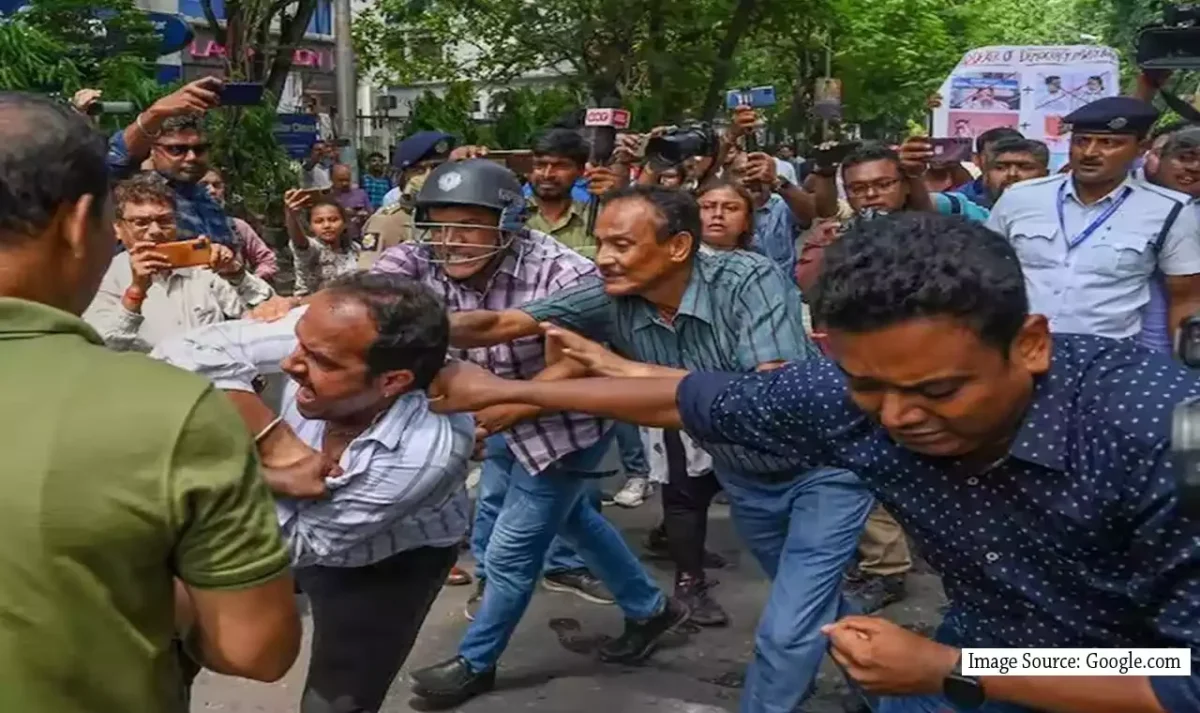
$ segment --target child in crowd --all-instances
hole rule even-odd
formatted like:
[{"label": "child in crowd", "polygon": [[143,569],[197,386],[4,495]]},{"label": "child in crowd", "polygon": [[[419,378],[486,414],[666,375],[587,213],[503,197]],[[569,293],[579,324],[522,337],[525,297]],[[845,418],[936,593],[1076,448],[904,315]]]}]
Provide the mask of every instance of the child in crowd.
[{"label": "child in crowd", "polygon": [[286,224],[295,266],[295,296],[312,295],[328,282],[340,276],[354,272],[358,269],[359,247],[351,240],[347,231],[348,222],[343,208],[332,199],[318,196],[316,192],[306,189],[292,189],[285,194]]}]

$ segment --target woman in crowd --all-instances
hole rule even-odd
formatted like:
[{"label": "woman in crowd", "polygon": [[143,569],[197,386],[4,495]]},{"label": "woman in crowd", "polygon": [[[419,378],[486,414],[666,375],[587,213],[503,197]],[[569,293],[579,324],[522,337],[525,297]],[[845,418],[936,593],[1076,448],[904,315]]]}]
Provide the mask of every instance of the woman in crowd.
[{"label": "woman in crowd", "polygon": [[[278,271],[277,259],[274,252],[247,221],[240,218],[230,216],[230,221],[241,248],[241,257],[253,274],[270,283]],[[224,208],[226,204],[226,184],[222,174],[215,169],[210,168],[200,182],[206,187],[214,200]]]},{"label": "woman in crowd", "polygon": [[340,276],[354,272],[358,269],[359,248],[351,240],[347,231],[348,223],[344,209],[332,199],[317,196],[314,191],[306,189],[294,189],[285,193],[286,225],[295,266],[295,296],[312,295],[328,282]]},{"label": "woman in crowd", "polygon": [[697,193],[702,225],[701,250],[708,252],[733,250],[738,249],[749,250],[754,234],[754,198],[745,187],[727,178],[717,178],[707,182]]}]

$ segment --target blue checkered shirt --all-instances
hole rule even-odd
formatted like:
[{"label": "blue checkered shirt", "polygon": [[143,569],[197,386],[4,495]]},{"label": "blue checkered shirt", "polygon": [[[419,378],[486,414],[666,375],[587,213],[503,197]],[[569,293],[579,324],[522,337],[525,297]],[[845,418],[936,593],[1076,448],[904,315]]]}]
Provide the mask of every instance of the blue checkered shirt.
[{"label": "blue checkered shirt", "polygon": [[[168,179],[167,183],[175,194],[176,223],[182,237],[206,236],[213,242],[227,246],[237,251],[240,246],[228,216],[220,204],[213,199],[204,186],[192,183],[182,183]],[[140,165],[135,163],[129,154],[123,131],[118,131],[110,139],[106,162],[111,177],[117,181],[129,178],[140,171]]]},{"label": "blue checkered shirt", "polygon": [[385,198],[393,186],[391,180],[386,177],[377,177],[367,174],[361,176],[360,186],[366,193],[373,210],[378,210],[383,206]]}]

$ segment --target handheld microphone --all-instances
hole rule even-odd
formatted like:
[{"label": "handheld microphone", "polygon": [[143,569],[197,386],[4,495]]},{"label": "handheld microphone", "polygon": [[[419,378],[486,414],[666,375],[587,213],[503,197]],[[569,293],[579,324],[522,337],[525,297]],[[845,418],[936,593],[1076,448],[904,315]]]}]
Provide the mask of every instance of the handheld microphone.
[{"label": "handheld microphone", "polygon": [[[590,108],[586,111],[584,124],[587,129],[590,144],[589,161],[591,165],[607,165],[614,150],[618,130],[627,129],[630,121],[630,113],[626,110],[615,108]],[[598,201],[594,198],[589,204],[586,230],[588,235],[592,234],[598,210]]]}]

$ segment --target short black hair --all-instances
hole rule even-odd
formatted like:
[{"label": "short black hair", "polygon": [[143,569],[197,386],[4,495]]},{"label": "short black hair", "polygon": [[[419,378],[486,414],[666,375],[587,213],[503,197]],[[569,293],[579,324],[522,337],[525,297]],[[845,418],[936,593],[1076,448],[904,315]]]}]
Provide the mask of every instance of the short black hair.
[{"label": "short black hair", "polygon": [[898,153],[881,142],[867,142],[850,152],[840,164],[844,175],[845,171],[858,165],[882,160],[892,162],[899,170],[901,166],[900,158]]},{"label": "short black hair", "polygon": [[369,161],[372,159],[377,158],[386,160],[386,157],[382,153],[378,152],[372,152],[368,154],[367,159]]},{"label": "short black hair", "polygon": [[656,236],[659,242],[664,242],[676,234],[685,232],[693,236],[692,251],[693,256],[697,252],[701,243],[702,227],[698,203],[691,193],[682,189],[668,188],[657,185],[635,184],[608,193],[601,197],[600,202],[601,206],[624,200],[635,199],[649,203],[655,210],[659,218],[656,228]]},{"label": "short black hair", "polygon": [[582,168],[586,163],[589,157],[590,147],[579,131],[560,128],[552,128],[539,135],[532,144],[532,152],[533,156],[551,156],[567,158]]},{"label": "short black hair", "polygon": [[449,344],[449,322],[445,306],[432,290],[417,281],[393,275],[359,271],[334,279],[325,289],[342,297],[355,300],[367,307],[379,335],[369,349],[366,360],[371,375],[397,370],[410,370],[414,376],[413,387],[426,390],[444,364]]},{"label": "short black hair", "polygon": [[1053,81],[1057,81],[1061,82],[1061,76],[1057,75],[1051,75],[1044,78],[1047,85]]},{"label": "short black hair", "polygon": [[96,219],[102,217],[110,189],[109,176],[106,165],[107,141],[83,115],[66,105],[40,96],[14,92],[0,92],[0,190],[0,245],[13,245],[34,238],[52,222],[57,211],[64,206],[73,204],[86,195],[93,196],[92,214]]},{"label": "short black hair", "polygon": [[976,139],[975,146],[975,150],[977,154],[984,154],[989,146],[994,143],[1003,139],[1012,138],[1024,139],[1024,135],[1018,130],[1008,127],[997,127],[988,130],[980,134]]},{"label": "short black hair", "polygon": [[198,114],[184,114],[169,117],[162,122],[160,129],[160,136],[166,136],[187,131],[195,131],[199,133],[204,133],[205,129],[204,120],[203,116]]},{"label": "short black hair", "polygon": [[948,316],[969,325],[983,342],[1006,352],[1030,312],[1023,275],[1015,250],[1003,236],[960,217],[923,212],[905,212],[858,222],[826,250],[823,267],[813,294],[813,319],[829,328],[860,333],[886,328],[909,320]]},{"label": "short black hair", "polygon": [[1011,137],[998,140],[987,149],[988,160],[1005,153],[1029,153],[1040,163],[1048,169],[1050,153],[1046,144],[1038,140],[1013,138]]}]

